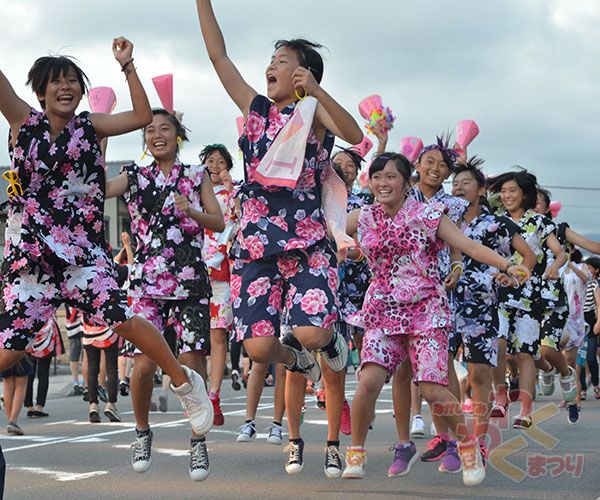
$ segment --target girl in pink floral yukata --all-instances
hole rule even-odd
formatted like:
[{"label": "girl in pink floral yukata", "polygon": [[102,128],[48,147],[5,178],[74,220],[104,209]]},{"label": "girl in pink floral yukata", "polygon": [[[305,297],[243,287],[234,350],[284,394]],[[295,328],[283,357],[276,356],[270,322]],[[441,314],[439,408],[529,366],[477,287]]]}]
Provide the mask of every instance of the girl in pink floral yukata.
[{"label": "girl in pink floral yukata", "polygon": [[128,306],[126,294],[117,285],[115,268],[104,239],[105,170],[100,140],[135,130],[151,123],[152,115],[145,91],[137,75],[132,56],[133,44],[124,38],[113,39],[113,52],[129,87],[134,109],[113,115],[75,111],[87,89],[87,77],[71,59],[64,57],[41,57],[30,68],[28,80],[43,110],[38,112],[18,97],[4,74],[0,71],[0,111],[10,124],[9,150],[13,163],[8,187],[9,203],[0,300],[0,371],[18,362],[34,339],[34,335],[63,302],[88,314],[95,325],[108,327],[137,346],[171,377],[173,389],[182,402],[196,433],[205,434],[212,425],[212,405],[208,399],[202,379],[194,371],[180,365],[159,333],[149,322],[134,314]]},{"label": "girl in pink floral yukata", "polygon": [[343,478],[362,478],[365,473],[366,455],[364,444],[373,417],[376,400],[384,384],[405,359],[410,359],[415,380],[434,413],[444,419],[458,440],[465,485],[476,485],[486,477],[477,440],[469,434],[458,401],[447,389],[447,353],[451,314],[446,293],[439,275],[437,255],[441,247],[446,243],[477,260],[500,269],[522,282],[530,275],[526,266],[514,266],[492,250],[474,242],[462,234],[445,214],[446,210],[442,203],[424,204],[407,195],[412,169],[411,163],[400,154],[386,153],[374,159],[369,170],[369,183],[378,203],[351,212],[348,222],[348,233],[357,235],[373,275],[362,309],[353,320],[365,329],[359,384],[352,405],[352,444],[347,453]]}]

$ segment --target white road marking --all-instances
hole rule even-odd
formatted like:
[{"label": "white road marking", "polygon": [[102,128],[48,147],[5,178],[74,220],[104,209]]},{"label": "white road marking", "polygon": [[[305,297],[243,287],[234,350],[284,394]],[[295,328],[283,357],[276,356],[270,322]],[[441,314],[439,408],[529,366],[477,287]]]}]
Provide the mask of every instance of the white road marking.
[{"label": "white road marking", "polygon": [[84,473],[75,473],[71,472],[50,470],[39,467],[8,467],[9,470],[27,472],[44,475],[53,476],[55,480],[63,482],[68,481],[76,481],[86,479],[97,476],[106,475],[109,471],[95,471]]},{"label": "white road marking", "polygon": [[32,435],[14,436],[10,436],[2,436],[2,441],[11,441],[15,440],[22,441],[43,442],[50,441],[58,439],[63,439],[63,437],[58,436],[42,436]]}]

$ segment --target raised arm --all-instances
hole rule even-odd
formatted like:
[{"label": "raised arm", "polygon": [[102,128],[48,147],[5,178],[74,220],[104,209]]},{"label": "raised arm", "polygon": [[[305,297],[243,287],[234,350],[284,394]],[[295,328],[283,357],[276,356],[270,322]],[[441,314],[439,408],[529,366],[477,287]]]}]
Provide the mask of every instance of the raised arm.
[{"label": "raised arm", "polygon": [[596,254],[600,254],[600,242],[594,241],[587,238],[583,236],[569,228],[566,228],[566,239],[571,243],[577,246],[585,249],[592,253]]},{"label": "raised arm", "polygon": [[13,141],[16,141],[18,130],[25,120],[30,112],[31,108],[25,101],[18,97],[10,83],[1,70],[0,72],[0,111],[8,122],[11,129]]},{"label": "raised arm", "polygon": [[526,266],[520,265],[512,265],[505,259],[489,248],[477,243],[466,236],[445,216],[442,216],[437,232],[437,236],[456,249],[478,261],[508,273],[522,282],[530,277],[530,271]]},{"label": "raised arm", "polygon": [[127,39],[121,37],[113,40],[112,50],[116,60],[120,65],[128,84],[133,108],[132,110],[116,114],[94,113],[90,115],[93,124],[99,139],[123,134],[140,129],[151,123],[153,117],[151,108],[145,91],[138,77],[133,61],[133,44]]},{"label": "raised arm", "polygon": [[250,105],[257,93],[243,78],[236,67],[230,59],[227,54],[224,38],[213,11],[210,0],[196,0],[198,14],[201,30],[209,58],[225,90],[243,114],[247,116]]},{"label": "raised arm", "polygon": [[126,173],[122,172],[118,176],[106,181],[106,191],[105,198],[107,199],[122,196],[126,191],[128,187],[128,178]]},{"label": "raised arm", "polygon": [[587,270],[586,266],[579,267],[574,263],[569,261],[568,266],[583,283],[588,283],[591,278],[591,275]]}]

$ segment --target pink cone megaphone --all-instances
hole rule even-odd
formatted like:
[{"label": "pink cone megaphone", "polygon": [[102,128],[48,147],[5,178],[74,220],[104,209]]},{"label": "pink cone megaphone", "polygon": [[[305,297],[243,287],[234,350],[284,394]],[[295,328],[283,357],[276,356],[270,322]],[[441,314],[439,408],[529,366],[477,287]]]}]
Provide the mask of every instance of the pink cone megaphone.
[{"label": "pink cone megaphone", "polygon": [[362,140],[359,144],[352,147],[351,149],[355,150],[362,158],[366,158],[365,157],[371,149],[372,149],[373,145],[372,141],[365,135]]},{"label": "pink cone megaphone", "polygon": [[553,218],[557,217],[562,207],[562,203],[559,201],[552,201],[549,206],[550,211]]},{"label": "pink cone megaphone", "polygon": [[416,162],[423,148],[423,142],[420,138],[416,137],[403,137],[400,142],[400,153],[410,160],[413,164]]},{"label": "pink cone megaphone", "polygon": [[360,101],[358,107],[361,115],[365,120],[370,120],[372,112],[378,109],[382,108],[382,99],[380,95],[372,95]]},{"label": "pink cone megaphone", "polygon": [[170,113],[174,113],[173,88],[173,74],[166,74],[152,78],[153,83],[155,87],[163,107],[166,110]]},{"label": "pink cone megaphone", "polygon": [[244,130],[245,120],[243,116],[241,116],[236,118],[236,122],[238,133],[238,137],[241,137],[243,133]]},{"label": "pink cone megaphone", "polygon": [[116,105],[116,96],[112,88],[108,87],[100,86],[89,89],[88,100],[90,108],[92,112],[105,113],[110,114],[114,109]]},{"label": "pink cone megaphone", "polygon": [[367,189],[369,181],[369,177],[368,174],[372,161],[368,161],[366,165],[362,170],[357,179],[358,183],[362,190]]},{"label": "pink cone megaphone", "polygon": [[462,151],[457,151],[461,154],[467,147],[479,133],[479,128],[474,120],[462,120],[457,123],[456,129],[456,142]]}]

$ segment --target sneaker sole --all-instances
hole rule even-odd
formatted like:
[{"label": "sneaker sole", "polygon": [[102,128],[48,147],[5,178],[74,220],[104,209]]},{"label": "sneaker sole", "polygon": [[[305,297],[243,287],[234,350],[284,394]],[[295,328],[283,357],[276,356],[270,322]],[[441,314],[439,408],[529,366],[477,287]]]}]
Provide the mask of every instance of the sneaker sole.
[{"label": "sneaker sole", "polygon": [[151,457],[150,459],[147,463],[142,466],[136,467],[137,464],[135,465],[132,464],[132,467],[135,472],[139,473],[143,473],[147,471],[150,468],[152,461]]},{"label": "sneaker sole", "polygon": [[410,437],[423,437],[425,436],[425,432],[423,429],[422,431],[410,432]]},{"label": "sneaker sole", "polygon": [[389,478],[394,477],[399,477],[405,475],[409,473],[412,465],[419,459],[419,453],[415,453],[415,454],[411,459],[407,465],[407,467],[405,470],[398,473],[390,473],[388,470],[388,476]]},{"label": "sneaker sole", "polygon": [[475,486],[481,483],[485,480],[486,474],[484,469],[482,474],[481,474],[475,478],[467,479],[463,476],[463,484],[466,486]]},{"label": "sneaker sole", "polygon": [[444,465],[442,464],[438,467],[438,471],[444,473],[456,474],[462,471],[462,466],[461,466],[456,470],[449,470],[442,467]]},{"label": "sneaker sole", "polygon": [[104,411],[104,415],[108,418],[110,422],[117,423],[122,422],[121,418],[113,413],[109,411]]},{"label": "sneaker sole", "polygon": [[282,439],[268,438],[267,441],[267,443],[274,445],[280,445],[284,442],[283,441]]},{"label": "sneaker sole", "polygon": [[256,433],[254,436],[250,437],[245,435],[241,436],[238,436],[236,440],[238,442],[251,442],[255,439],[256,435]]},{"label": "sneaker sole", "polygon": [[[332,468],[328,469],[324,467],[324,471],[325,475],[328,479],[332,479],[339,478],[342,474],[342,470],[340,469]],[[328,472],[328,470],[332,470],[334,472]]]},{"label": "sneaker sole", "polygon": [[94,412],[89,414],[89,419],[90,423],[100,423],[101,421],[100,416],[98,413]]},{"label": "sneaker sole", "polygon": [[202,473],[197,476],[195,476],[196,471],[191,471],[190,469],[189,474],[191,479],[196,482],[200,482],[205,480],[209,477],[210,469],[206,470],[202,469]]},{"label": "sneaker sole", "polygon": [[357,473],[347,473],[343,472],[341,476],[344,479],[364,479],[364,472],[363,474]]},{"label": "sneaker sole", "polygon": [[295,475],[300,473],[303,469],[303,464],[299,466],[295,465],[294,468],[288,468],[288,466],[285,467],[285,469],[288,475]]}]

